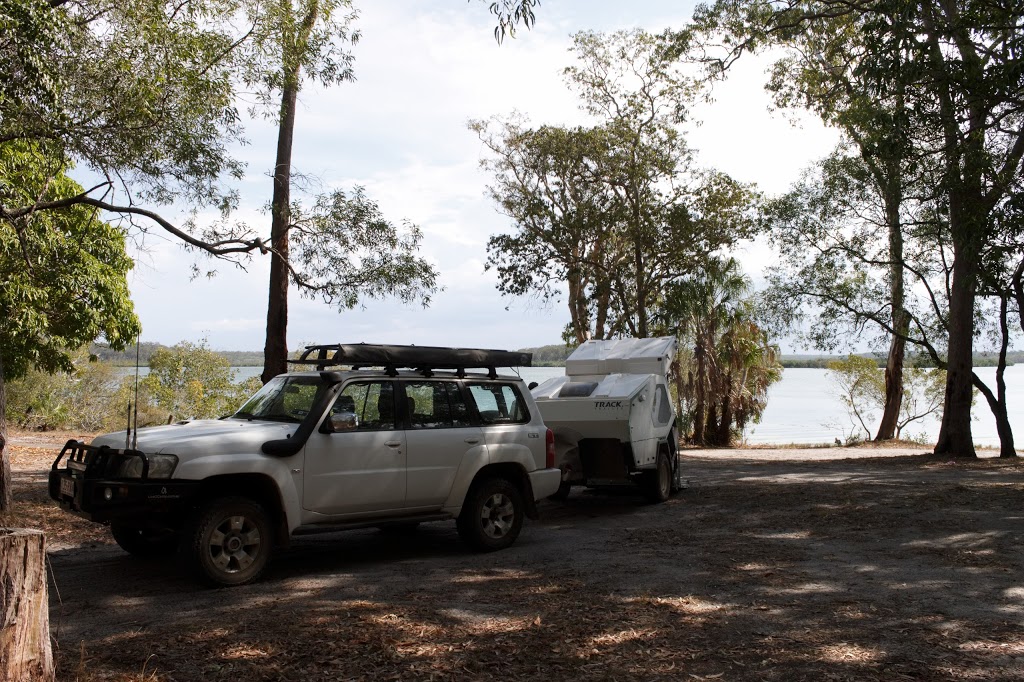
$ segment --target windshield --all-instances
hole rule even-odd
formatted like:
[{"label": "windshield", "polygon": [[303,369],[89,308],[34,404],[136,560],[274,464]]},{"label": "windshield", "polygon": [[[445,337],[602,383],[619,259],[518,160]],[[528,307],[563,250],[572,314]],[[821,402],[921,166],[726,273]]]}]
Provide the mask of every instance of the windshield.
[{"label": "windshield", "polygon": [[328,387],[321,378],[314,376],[279,376],[269,382],[246,402],[232,417],[238,419],[279,421],[283,422],[300,423],[309,413],[319,396]]}]

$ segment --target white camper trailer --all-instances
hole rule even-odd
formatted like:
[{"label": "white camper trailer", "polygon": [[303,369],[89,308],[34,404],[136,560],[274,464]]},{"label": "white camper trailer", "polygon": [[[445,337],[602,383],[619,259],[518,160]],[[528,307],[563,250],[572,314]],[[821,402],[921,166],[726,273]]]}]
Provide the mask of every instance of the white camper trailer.
[{"label": "white camper trailer", "polygon": [[578,347],[567,359],[565,376],[549,379],[531,390],[545,423],[555,434],[556,462],[562,472],[562,485],[554,497],[567,497],[573,484],[591,487],[640,484],[652,501],[664,501],[679,487],[675,417],[666,379],[668,369],[676,350],[675,337],[645,339],[590,340]]}]

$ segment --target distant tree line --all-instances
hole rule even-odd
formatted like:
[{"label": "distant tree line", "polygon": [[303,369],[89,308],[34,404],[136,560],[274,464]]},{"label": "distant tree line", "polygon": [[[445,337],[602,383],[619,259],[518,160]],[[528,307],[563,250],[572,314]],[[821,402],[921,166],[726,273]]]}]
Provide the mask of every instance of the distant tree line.
[{"label": "distant tree line", "polygon": [[[134,366],[136,362],[136,347],[132,346],[121,350],[112,349],[109,345],[102,343],[94,343],[89,346],[88,352],[100,360],[116,366]],[[234,351],[210,350],[209,352],[226,360],[231,367],[247,367],[262,366],[264,362],[263,353],[259,351]],[[161,350],[167,350],[171,347],[157,342],[140,342],[138,352],[140,366],[149,366],[152,355]]]}]

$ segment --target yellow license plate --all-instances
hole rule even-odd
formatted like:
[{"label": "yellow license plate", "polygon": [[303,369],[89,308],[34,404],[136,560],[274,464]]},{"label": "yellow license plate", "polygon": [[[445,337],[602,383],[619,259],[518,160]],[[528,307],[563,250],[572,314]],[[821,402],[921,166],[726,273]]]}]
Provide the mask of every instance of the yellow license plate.
[{"label": "yellow license plate", "polygon": [[75,491],[75,483],[73,479],[69,478],[60,478],[60,492],[62,496],[67,496],[74,497]]}]

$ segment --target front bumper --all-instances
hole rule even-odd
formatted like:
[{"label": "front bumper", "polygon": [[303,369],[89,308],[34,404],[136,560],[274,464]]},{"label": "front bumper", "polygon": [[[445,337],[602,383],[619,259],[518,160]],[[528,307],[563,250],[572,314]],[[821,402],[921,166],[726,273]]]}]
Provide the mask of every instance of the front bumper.
[{"label": "front bumper", "polygon": [[[52,466],[49,475],[49,496],[60,504],[61,509],[95,522],[121,521],[139,525],[166,525],[166,518],[179,515],[198,494],[200,481],[148,478],[148,463],[143,467],[145,474],[142,478],[119,478],[110,476],[109,472],[116,468],[115,458],[146,456],[141,453],[129,450],[115,450],[105,447],[96,448],[71,440],[66,444]],[[66,456],[67,462],[65,467],[58,466]]]}]

